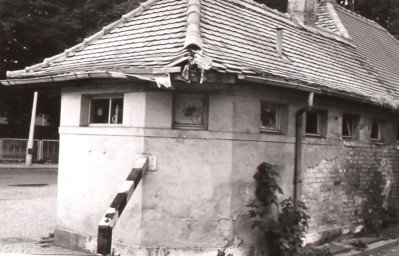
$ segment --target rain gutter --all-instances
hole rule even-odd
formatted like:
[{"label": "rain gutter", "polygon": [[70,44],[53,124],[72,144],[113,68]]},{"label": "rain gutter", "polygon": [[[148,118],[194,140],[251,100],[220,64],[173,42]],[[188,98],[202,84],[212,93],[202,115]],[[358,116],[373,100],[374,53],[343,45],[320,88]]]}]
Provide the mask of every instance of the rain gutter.
[{"label": "rain gutter", "polygon": [[[125,79],[136,78],[142,80],[153,81],[157,81],[158,78],[163,78],[169,76],[170,73],[176,73],[181,71],[181,67],[169,67],[165,68],[160,68],[148,70],[145,72],[143,71],[135,73],[120,72],[114,71],[100,71],[78,72],[74,72],[66,74],[60,75],[52,75],[40,77],[20,78],[13,78],[5,80],[0,80],[0,83],[6,86],[10,86],[32,84],[43,83],[60,82],[77,80],[88,79],[102,79],[106,78],[119,79]],[[126,71],[130,71],[128,68]]]},{"label": "rain gutter", "polygon": [[265,77],[251,76],[240,74],[237,77],[241,80],[270,85],[278,86],[299,90],[306,92],[314,92],[321,95],[325,95],[332,96],[348,100],[355,101],[367,104],[371,104],[376,106],[390,108],[395,110],[399,109],[399,104],[392,102],[387,103],[383,104],[376,100],[371,97],[364,96],[349,92],[336,90],[331,88],[323,87],[317,85],[313,86],[310,86],[305,83],[298,82],[294,80],[289,80],[281,79],[274,77]]}]

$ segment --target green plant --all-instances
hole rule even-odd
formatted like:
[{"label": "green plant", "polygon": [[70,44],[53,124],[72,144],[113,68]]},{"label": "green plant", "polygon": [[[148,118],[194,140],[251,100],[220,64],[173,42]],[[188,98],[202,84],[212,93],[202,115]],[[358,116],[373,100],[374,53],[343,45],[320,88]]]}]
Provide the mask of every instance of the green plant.
[{"label": "green plant", "polygon": [[[250,218],[254,219],[252,224],[252,228],[260,230],[261,234],[258,245],[260,254],[265,255],[266,251],[271,255],[287,256],[300,255],[304,252],[303,244],[302,240],[308,226],[309,217],[306,213],[307,208],[303,202],[299,201],[294,202],[293,198],[285,199],[278,205],[276,192],[284,194],[276,179],[279,175],[274,170],[274,166],[264,162],[257,167],[257,172],[254,176],[256,183],[256,199],[247,205]],[[270,215],[273,204],[281,207],[277,220]],[[317,254],[308,254],[312,256]]]},{"label": "green plant", "polygon": [[279,215],[278,221],[280,229],[280,238],[277,242],[281,253],[280,255],[288,256],[293,255],[299,255],[302,251],[304,235],[308,226],[308,221],[310,217],[306,213],[307,208],[303,202],[297,201],[295,206],[293,199],[289,198],[282,201],[281,204],[281,212]]}]

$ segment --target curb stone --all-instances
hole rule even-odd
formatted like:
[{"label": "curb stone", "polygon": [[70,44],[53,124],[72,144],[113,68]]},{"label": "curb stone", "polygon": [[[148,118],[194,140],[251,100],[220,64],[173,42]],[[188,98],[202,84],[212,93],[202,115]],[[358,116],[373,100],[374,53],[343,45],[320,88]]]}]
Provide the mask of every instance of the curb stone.
[{"label": "curb stone", "polygon": [[58,164],[33,164],[29,166],[27,166],[23,164],[8,164],[0,163],[0,169],[58,169]]},{"label": "curb stone", "polygon": [[399,241],[396,239],[390,239],[388,240],[384,240],[378,241],[367,245],[369,246],[363,250],[353,247],[350,251],[342,253],[334,254],[332,255],[336,256],[354,256],[367,255],[373,253],[379,252],[383,250],[391,248],[399,245]]}]

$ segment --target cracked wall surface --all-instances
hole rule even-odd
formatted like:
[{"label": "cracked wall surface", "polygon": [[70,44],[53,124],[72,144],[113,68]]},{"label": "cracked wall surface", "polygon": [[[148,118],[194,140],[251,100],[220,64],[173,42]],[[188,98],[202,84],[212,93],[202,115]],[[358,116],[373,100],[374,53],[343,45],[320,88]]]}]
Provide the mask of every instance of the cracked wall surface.
[{"label": "cracked wall surface", "polygon": [[[114,248],[123,254],[134,255],[216,255],[217,250],[226,248],[235,255],[251,255],[258,234],[251,227],[253,221],[249,218],[247,205],[254,197],[255,186],[253,176],[259,163],[266,162],[273,164],[281,177],[277,180],[285,192],[278,199],[292,197],[294,188],[293,179],[295,152],[295,113],[307,103],[307,93],[261,86],[233,86],[226,88],[222,86],[216,90],[206,90],[193,86],[194,91],[209,94],[208,128],[203,130],[183,129],[172,129],[173,92],[167,91],[146,91],[136,85],[105,85],[99,87],[87,86],[63,89],[60,137],[59,192],[56,243],[69,247],[93,252],[96,246],[97,226],[99,220],[134,164],[134,156],[138,154],[157,155],[157,170],[147,172],[136,192],[127,206],[114,230]],[[374,116],[390,120],[390,115],[373,107],[359,107],[354,111],[362,116],[358,140],[347,141],[340,137],[342,113],[353,110],[353,103],[332,101],[316,96],[315,107],[328,111],[326,137],[314,138],[305,137],[303,141],[303,199],[308,205],[311,217],[311,231],[320,231],[357,225],[361,222],[358,215],[364,205],[367,188],[373,181],[373,173],[381,173],[383,178],[382,191],[386,186],[388,176],[392,185],[389,189],[391,202],[398,202],[397,153],[391,138],[385,137],[378,143],[368,140],[367,122]],[[91,126],[82,122],[82,116],[88,113],[87,102],[91,95],[107,95],[124,94],[124,126],[112,127]],[[285,106],[287,126],[282,133],[259,133],[260,100],[266,100]]]}]

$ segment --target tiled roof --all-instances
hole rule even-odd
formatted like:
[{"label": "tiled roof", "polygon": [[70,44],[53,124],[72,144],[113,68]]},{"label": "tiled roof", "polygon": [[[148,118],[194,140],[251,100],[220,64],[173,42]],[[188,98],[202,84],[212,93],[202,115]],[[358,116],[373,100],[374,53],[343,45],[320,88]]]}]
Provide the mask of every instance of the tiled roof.
[{"label": "tiled roof", "polygon": [[[330,17],[332,10],[319,8],[319,12],[324,12],[324,16],[318,19],[318,24],[324,24],[326,28],[316,28],[307,26],[286,14],[281,13],[249,0],[150,0],[140,7],[83,43],[60,55],[24,70],[7,73],[10,79],[24,79],[60,75],[68,73],[107,70],[118,68],[160,68],[174,66],[196,55],[211,59],[211,69],[225,73],[234,73],[244,80],[256,77],[261,79],[271,77],[281,79],[286,82],[302,84],[322,92],[336,93],[347,96],[366,99],[373,102],[383,102],[395,107],[399,105],[396,99],[398,95],[395,90],[390,90],[389,85],[381,83],[375,73],[375,69],[360,55],[355,46],[345,36],[345,29],[341,26],[334,27],[332,23],[338,19]],[[283,28],[283,56],[279,55],[276,50],[276,28]],[[202,51],[191,51],[193,49]]]},{"label": "tiled roof", "polygon": [[[337,35],[298,24],[290,20],[288,16],[277,13],[264,6],[245,0],[218,1],[214,0],[203,0],[201,4],[201,33],[203,41],[203,53],[213,59],[214,67],[223,72],[243,73],[250,75],[270,75],[282,77],[289,80],[300,81],[323,90],[333,90],[348,94],[364,96],[376,101],[395,101],[395,96],[390,94],[387,88],[380,83],[373,74],[373,70],[358,54],[355,47],[347,41]],[[283,57],[279,56],[275,49],[276,33],[276,28],[283,28]]]},{"label": "tiled roof", "polygon": [[399,90],[399,41],[392,36],[389,32],[376,23],[366,19],[363,17],[345,9],[337,6],[337,12],[348,31],[359,52],[376,71],[379,77],[385,84],[393,86],[397,90]]},{"label": "tiled roof", "polygon": [[45,59],[43,63],[27,68],[19,72],[9,72],[9,77],[36,77],[63,74],[71,72],[84,71],[92,71],[116,69],[121,68],[149,68],[164,67],[190,54],[184,47],[184,43],[186,28],[186,13],[187,5],[184,1],[166,0],[150,0],[142,5],[137,9],[125,15],[119,20],[105,27],[98,33],[89,38],[85,39],[82,43],[67,50],[63,53],[48,59]]}]

